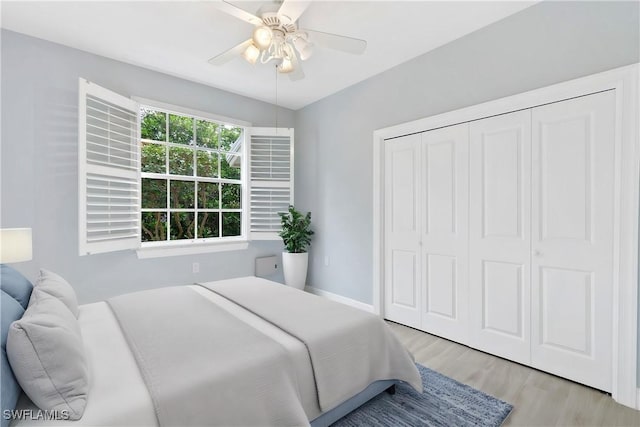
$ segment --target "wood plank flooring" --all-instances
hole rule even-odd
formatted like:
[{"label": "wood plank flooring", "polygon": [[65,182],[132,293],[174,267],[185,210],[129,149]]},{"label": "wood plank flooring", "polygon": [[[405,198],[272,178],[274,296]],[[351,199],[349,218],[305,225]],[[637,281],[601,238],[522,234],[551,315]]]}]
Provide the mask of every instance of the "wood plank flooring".
[{"label": "wood plank flooring", "polygon": [[387,322],[401,341],[414,355],[417,362],[436,371],[512,404],[515,408],[505,422],[503,426],[627,426],[640,427],[640,412],[617,403],[607,394],[555,376],[499,358],[444,339],[391,322]]}]

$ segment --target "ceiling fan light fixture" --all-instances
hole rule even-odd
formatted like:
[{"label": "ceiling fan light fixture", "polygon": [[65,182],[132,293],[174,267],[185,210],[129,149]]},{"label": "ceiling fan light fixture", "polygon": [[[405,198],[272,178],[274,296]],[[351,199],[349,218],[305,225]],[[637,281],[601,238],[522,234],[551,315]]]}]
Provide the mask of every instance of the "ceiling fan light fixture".
[{"label": "ceiling fan light fixture", "polygon": [[254,65],[259,57],[260,53],[260,51],[252,42],[245,50],[242,54],[243,58],[248,62],[253,65]]},{"label": "ceiling fan light fixture", "polygon": [[334,34],[317,31],[301,29],[298,25],[298,20],[313,0],[272,0],[269,6],[263,6],[260,10],[260,17],[252,14],[226,0],[213,2],[221,10],[252,25],[252,37],[207,61],[212,65],[221,65],[240,55],[253,65],[259,60],[262,64],[270,64],[277,67],[275,72],[288,73],[291,81],[296,81],[304,78],[301,61],[309,59],[315,51],[314,41],[320,48],[328,48],[352,54],[363,54],[368,44],[365,40]]},{"label": "ceiling fan light fixture", "polygon": [[261,50],[265,50],[271,45],[273,38],[273,34],[272,30],[268,27],[263,25],[264,26],[258,26],[254,29],[252,37],[253,41],[257,47]]},{"label": "ceiling fan light fixture", "polygon": [[308,59],[312,56],[314,49],[313,50],[314,45],[310,43],[307,42],[305,47],[299,50],[298,50],[300,57],[301,60],[304,61]]},{"label": "ceiling fan light fixture", "polygon": [[294,68],[292,62],[289,58],[285,57],[284,56],[281,63],[278,67],[279,72],[282,73],[288,73],[292,72]]},{"label": "ceiling fan light fixture", "polygon": [[299,54],[301,60],[307,60],[313,53],[313,44],[308,42],[305,37],[301,36],[293,38],[293,44]]}]

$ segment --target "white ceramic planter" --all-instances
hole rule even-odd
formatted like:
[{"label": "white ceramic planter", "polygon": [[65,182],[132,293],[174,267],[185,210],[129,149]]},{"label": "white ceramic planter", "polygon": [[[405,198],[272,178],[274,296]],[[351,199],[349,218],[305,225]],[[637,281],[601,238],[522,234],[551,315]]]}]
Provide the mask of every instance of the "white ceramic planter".
[{"label": "white ceramic planter", "polygon": [[286,285],[299,289],[304,289],[306,282],[308,263],[308,253],[293,253],[283,252],[282,256],[283,258],[283,272]]}]

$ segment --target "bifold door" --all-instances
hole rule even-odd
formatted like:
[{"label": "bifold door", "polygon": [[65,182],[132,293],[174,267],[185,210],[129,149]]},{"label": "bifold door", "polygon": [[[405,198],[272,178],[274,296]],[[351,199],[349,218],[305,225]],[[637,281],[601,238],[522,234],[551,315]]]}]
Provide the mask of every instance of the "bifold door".
[{"label": "bifold door", "polygon": [[614,210],[615,92],[610,91],[534,108],[532,112],[533,150],[532,191],[533,195],[532,224],[532,346],[531,353],[533,366],[606,391],[612,390],[611,354],[612,350],[613,243]]},{"label": "bifold door", "polygon": [[468,335],[468,203],[469,199],[468,188],[468,123],[422,133],[421,187],[422,191],[421,204],[423,214],[421,218],[422,270],[422,310],[421,323],[422,329],[459,342],[466,342]]},{"label": "bifold door", "polygon": [[467,340],[468,294],[467,286],[468,194],[468,125],[464,124],[424,133],[388,140],[385,145],[385,243],[385,316],[389,319],[455,340],[463,342]]},{"label": "bifold door", "polygon": [[421,135],[417,134],[394,139],[385,144],[385,285],[385,313],[387,318],[412,327],[420,328],[421,273],[420,261],[421,257],[420,241],[421,204],[419,199],[421,192],[420,184],[421,166]]},{"label": "bifold door", "polygon": [[530,364],[530,200],[531,140],[531,111],[525,110],[473,122],[470,127],[470,237],[469,241],[470,261],[470,346],[525,364]]}]

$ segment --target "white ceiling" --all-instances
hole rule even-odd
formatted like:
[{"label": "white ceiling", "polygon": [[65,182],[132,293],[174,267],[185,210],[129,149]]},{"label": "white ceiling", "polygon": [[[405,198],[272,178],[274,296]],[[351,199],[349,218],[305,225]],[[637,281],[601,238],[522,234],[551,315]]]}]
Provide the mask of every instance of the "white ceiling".
[{"label": "white ceiling", "polygon": [[[82,1],[68,2],[46,1],[2,1],[1,26],[7,29],[198,82],[271,103],[275,103],[275,72],[273,66],[257,64],[253,66],[240,58],[218,67],[207,64],[208,59],[250,37],[253,26],[217,10],[214,2],[120,1]],[[365,54],[359,56],[318,48],[310,59],[302,63],[306,78],[292,83],[285,74],[278,77],[278,103],[286,108],[297,109],[517,12],[531,5],[536,1],[471,2],[445,1],[435,2],[413,1],[323,1],[315,0],[298,21],[300,27],[365,39],[369,42]],[[265,2],[236,1],[231,2],[255,14]]]}]

